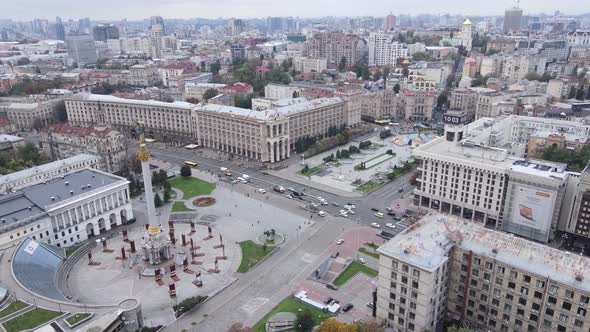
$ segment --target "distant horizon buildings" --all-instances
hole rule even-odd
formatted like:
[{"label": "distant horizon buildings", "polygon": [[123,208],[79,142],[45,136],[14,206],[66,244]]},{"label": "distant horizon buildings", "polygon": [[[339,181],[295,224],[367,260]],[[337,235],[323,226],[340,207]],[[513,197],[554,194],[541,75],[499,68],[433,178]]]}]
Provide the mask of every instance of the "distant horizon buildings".
[{"label": "distant horizon buildings", "polygon": [[515,6],[505,11],[503,29],[505,33],[518,30],[521,28],[521,24],[523,11],[521,8]]},{"label": "distant horizon buildings", "polygon": [[387,32],[388,32],[394,29],[396,24],[396,16],[391,13],[385,17],[384,22],[384,31]]},{"label": "distant horizon buildings", "polygon": [[68,34],[65,39],[69,57],[70,57],[80,66],[88,64],[96,63],[97,59],[96,47],[95,45],[93,36],[89,34]]}]

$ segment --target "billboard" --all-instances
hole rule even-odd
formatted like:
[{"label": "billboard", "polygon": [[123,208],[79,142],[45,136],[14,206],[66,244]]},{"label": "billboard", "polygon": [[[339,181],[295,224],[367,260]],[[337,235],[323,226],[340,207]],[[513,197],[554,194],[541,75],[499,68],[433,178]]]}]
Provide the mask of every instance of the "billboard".
[{"label": "billboard", "polygon": [[511,222],[518,225],[523,225],[545,232],[550,228],[553,215],[553,210],[555,203],[556,193],[550,192],[543,190],[516,185],[515,188],[515,193],[513,201],[513,208]]}]

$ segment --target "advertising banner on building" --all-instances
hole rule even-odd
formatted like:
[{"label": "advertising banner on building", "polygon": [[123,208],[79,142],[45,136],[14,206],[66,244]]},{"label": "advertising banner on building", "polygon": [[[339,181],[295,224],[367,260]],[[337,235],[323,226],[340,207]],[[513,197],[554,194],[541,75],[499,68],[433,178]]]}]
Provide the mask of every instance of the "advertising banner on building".
[{"label": "advertising banner on building", "polygon": [[514,209],[512,215],[512,222],[516,224],[526,226],[545,232],[550,228],[555,202],[555,194],[542,190],[517,185],[514,197],[513,204]]}]

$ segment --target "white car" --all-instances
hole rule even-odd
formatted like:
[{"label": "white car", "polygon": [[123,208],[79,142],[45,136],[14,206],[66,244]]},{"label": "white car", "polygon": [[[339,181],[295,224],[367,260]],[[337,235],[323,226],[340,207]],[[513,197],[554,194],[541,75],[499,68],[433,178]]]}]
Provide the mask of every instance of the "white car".
[{"label": "white car", "polygon": [[345,241],[343,239],[340,239],[336,241],[337,246],[338,245],[340,245]]},{"label": "white car", "polygon": [[324,217],[325,217],[326,213],[323,211],[319,211],[318,214],[319,216]]},{"label": "white car", "polygon": [[324,201],[324,198],[323,198],[319,196],[318,195],[317,200],[322,201]]},{"label": "white car", "polygon": [[264,194],[266,193],[266,190],[262,188],[259,188],[258,191],[259,193]]},{"label": "white car", "polygon": [[395,229],[396,226],[394,224],[390,223],[386,223],[386,227],[388,227],[392,229]]},{"label": "white car", "polygon": [[357,260],[359,263],[364,264],[366,263],[366,261],[363,257],[359,257]]},{"label": "white car", "polygon": [[353,208],[349,205],[344,205],[343,208],[347,210],[351,209]]},{"label": "white car", "polygon": [[285,197],[291,199],[293,199],[293,196],[289,194],[286,194]]},{"label": "white car", "polygon": [[380,228],[380,224],[376,223],[372,223],[371,226],[375,228]]},{"label": "white car", "polygon": [[328,202],[324,200],[325,201],[321,201],[321,205],[323,206],[328,205],[330,204]]},{"label": "white car", "polygon": [[340,216],[345,217],[345,218],[349,215],[344,211],[340,211]]},{"label": "white car", "polygon": [[380,218],[384,218],[384,214],[380,212],[378,212],[374,214],[374,216]]},{"label": "white car", "polygon": [[320,207],[319,206],[317,203],[313,203],[312,201],[311,206],[318,208],[316,207]]}]

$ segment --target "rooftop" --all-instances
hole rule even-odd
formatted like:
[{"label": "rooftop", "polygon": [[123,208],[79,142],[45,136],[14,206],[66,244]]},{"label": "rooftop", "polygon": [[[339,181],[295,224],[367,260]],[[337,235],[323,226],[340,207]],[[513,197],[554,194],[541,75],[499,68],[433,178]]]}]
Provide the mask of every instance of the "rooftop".
[{"label": "rooftop", "polygon": [[69,99],[72,100],[81,100],[103,102],[108,102],[124,104],[141,105],[161,107],[182,109],[189,110],[193,108],[194,104],[183,102],[176,101],[170,103],[152,100],[135,100],[121,98],[109,95],[90,94],[86,93],[79,93]]},{"label": "rooftop", "polygon": [[74,197],[86,194],[110,185],[117,182],[126,180],[117,176],[92,169],[84,169],[59,177],[58,177],[43,183],[30,186],[9,194],[0,197],[0,231],[4,228],[29,218],[37,216],[51,210],[54,205],[62,203]]},{"label": "rooftop", "polygon": [[68,158],[52,162],[37,166],[32,167],[24,170],[1,176],[0,177],[0,184],[8,183],[15,181],[19,179],[30,177],[35,175],[56,170],[61,169],[65,166],[70,165],[81,163],[88,161],[94,160],[98,161],[99,157],[89,154],[78,154],[78,155]]},{"label": "rooftop", "polygon": [[339,97],[335,97],[331,98],[319,98],[304,102],[296,103],[290,105],[277,108],[276,111],[282,114],[289,115],[307,111],[316,108],[328,106],[335,105],[343,103],[343,100]]},{"label": "rooftop", "polygon": [[392,257],[427,271],[433,271],[444,262],[448,260],[447,253],[454,245],[479,255],[492,258],[497,261],[510,266],[530,272],[540,277],[547,278],[590,293],[590,258],[562,251],[506,233],[485,228],[473,222],[439,214],[429,214],[397,236],[380,247],[376,250],[385,256]]},{"label": "rooftop", "polygon": [[108,127],[101,127],[97,126],[93,127],[85,127],[67,124],[55,124],[48,127],[47,130],[52,133],[56,133],[73,136],[84,137],[93,136],[97,137],[102,138],[109,136],[109,134],[117,134],[120,133]]}]

